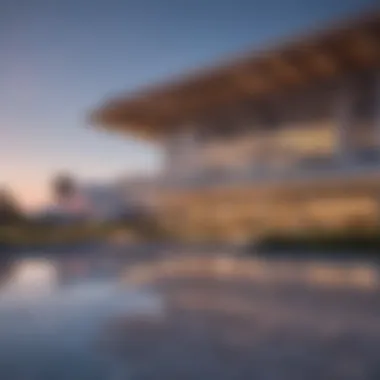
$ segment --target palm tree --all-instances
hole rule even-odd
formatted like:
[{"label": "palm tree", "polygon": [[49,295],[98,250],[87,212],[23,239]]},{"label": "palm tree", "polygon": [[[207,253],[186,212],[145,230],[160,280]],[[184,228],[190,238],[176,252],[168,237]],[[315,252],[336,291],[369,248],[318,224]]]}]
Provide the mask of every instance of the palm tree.
[{"label": "palm tree", "polygon": [[52,188],[54,198],[58,201],[64,201],[69,199],[75,195],[77,191],[77,187],[75,179],[70,175],[68,174],[58,174],[53,180]]}]

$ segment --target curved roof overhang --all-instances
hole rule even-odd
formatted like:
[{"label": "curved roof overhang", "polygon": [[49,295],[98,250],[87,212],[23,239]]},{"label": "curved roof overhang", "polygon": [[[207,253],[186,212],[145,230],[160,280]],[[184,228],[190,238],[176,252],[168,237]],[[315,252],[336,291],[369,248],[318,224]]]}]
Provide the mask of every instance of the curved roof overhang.
[{"label": "curved roof overhang", "polygon": [[260,99],[272,94],[324,80],[329,80],[352,72],[380,67],[380,12],[378,11],[302,39],[281,45],[267,51],[255,52],[232,62],[186,76],[168,83],[143,90],[135,94],[118,97],[105,102],[91,116],[92,123],[114,130],[126,131],[148,139],[156,139],[185,124],[195,122],[211,112],[222,107],[232,106],[249,100]]}]

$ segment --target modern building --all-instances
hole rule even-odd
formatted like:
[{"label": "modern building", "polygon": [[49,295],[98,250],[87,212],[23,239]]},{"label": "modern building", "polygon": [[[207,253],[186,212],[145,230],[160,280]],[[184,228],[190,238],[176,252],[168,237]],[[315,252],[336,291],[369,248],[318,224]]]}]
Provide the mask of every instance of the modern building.
[{"label": "modern building", "polygon": [[82,185],[80,189],[83,196],[87,201],[89,215],[92,219],[103,220],[113,220],[121,218],[130,218],[150,212],[151,205],[150,198],[150,187],[151,179],[147,178],[127,177],[114,182]]},{"label": "modern building", "polygon": [[225,64],[189,75],[169,83],[144,90],[138,93],[109,100],[93,114],[93,123],[154,141],[166,151],[167,162],[156,185],[155,199],[157,208],[168,227],[189,238],[241,239],[257,234],[271,233],[275,231],[288,232],[303,229],[338,229],[350,226],[376,226],[380,219],[380,12],[373,13],[280,45],[265,51],[255,52]]},{"label": "modern building", "polygon": [[99,182],[76,182],[71,191],[69,191],[62,196],[55,196],[55,203],[34,216],[38,219],[48,221],[62,222],[87,221],[109,221],[132,216],[136,213],[136,210],[141,208],[135,193],[136,191],[129,190],[127,185],[134,184],[134,179],[129,179],[120,184],[119,181]]}]

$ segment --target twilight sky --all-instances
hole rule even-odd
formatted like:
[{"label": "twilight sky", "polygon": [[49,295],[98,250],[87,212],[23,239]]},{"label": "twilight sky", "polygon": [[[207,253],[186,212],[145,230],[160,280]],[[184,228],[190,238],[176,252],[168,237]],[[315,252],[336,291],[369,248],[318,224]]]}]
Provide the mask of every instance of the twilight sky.
[{"label": "twilight sky", "polygon": [[110,95],[124,91],[129,91],[214,62],[234,54],[257,48],[341,17],[348,16],[377,4],[379,0],[119,0],[0,0],[0,185],[8,185],[28,207],[35,207],[48,201],[48,181],[56,171],[66,170],[85,180],[106,180],[129,173],[152,171],[158,166],[160,154],[158,149],[129,138],[96,130],[86,124],[86,113]]}]

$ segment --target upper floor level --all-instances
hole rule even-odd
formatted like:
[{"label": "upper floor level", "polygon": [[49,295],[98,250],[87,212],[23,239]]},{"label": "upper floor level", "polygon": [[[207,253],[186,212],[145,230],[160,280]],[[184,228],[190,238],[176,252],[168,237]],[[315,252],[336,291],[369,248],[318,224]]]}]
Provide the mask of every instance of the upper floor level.
[{"label": "upper floor level", "polygon": [[343,173],[348,170],[363,170],[368,167],[380,166],[380,71],[372,70],[345,77],[338,80],[310,86],[301,90],[274,96],[263,101],[240,104],[232,108],[225,108],[197,123],[190,124],[178,129],[167,137],[163,145],[166,155],[165,178],[172,183],[208,183],[220,178],[260,178],[288,176],[294,174],[311,175],[328,171]]},{"label": "upper floor level", "polygon": [[256,52],[236,61],[185,77],[167,85],[157,86],[130,97],[122,97],[111,100],[98,109],[92,119],[97,123],[159,142],[167,155],[163,176],[165,183],[187,185],[207,184],[225,180],[280,178],[327,173],[337,174],[362,172],[366,169],[375,170],[379,164],[377,149],[380,145],[379,106],[380,46],[380,13],[374,13],[267,51]]}]

